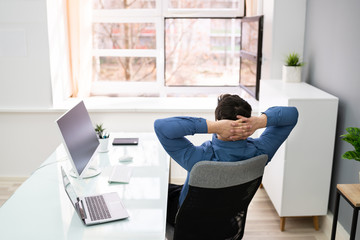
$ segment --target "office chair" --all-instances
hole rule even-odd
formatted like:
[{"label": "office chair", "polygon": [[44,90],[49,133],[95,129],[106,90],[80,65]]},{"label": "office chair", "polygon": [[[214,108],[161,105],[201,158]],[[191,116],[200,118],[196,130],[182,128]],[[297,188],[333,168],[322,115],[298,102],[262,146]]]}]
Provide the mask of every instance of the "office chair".
[{"label": "office chair", "polygon": [[170,225],[167,225],[167,238],[170,240],[172,231],[174,232],[173,239],[178,240],[206,239],[207,240],[233,240],[242,239],[244,232],[246,218],[248,206],[261,183],[264,170],[268,158],[266,154],[245,160],[236,162],[225,162],[203,161],[196,163],[190,172],[189,181],[189,188],[188,193],[182,205],[177,214],[175,222],[175,228],[171,229]]}]

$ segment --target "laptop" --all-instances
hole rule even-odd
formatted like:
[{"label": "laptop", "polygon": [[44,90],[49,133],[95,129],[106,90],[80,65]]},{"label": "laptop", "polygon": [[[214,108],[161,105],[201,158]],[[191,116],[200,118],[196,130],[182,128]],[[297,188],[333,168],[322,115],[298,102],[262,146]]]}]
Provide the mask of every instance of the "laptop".
[{"label": "laptop", "polygon": [[63,168],[61,166],[62,177],[65,190],[71,202],[79,216],[85,225],[91,225],[113,221],[128,218],[129,216],[128,212],[124,207],[117,193],[113,192],[98,195],[83,197],[79,197],[76,193],[73,187],[70,182],[68,177]]}]

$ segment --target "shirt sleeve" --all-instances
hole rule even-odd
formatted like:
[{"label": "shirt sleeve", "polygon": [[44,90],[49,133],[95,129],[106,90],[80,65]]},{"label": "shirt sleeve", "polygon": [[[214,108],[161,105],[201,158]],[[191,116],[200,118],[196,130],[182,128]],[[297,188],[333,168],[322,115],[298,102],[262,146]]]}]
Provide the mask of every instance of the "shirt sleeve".
[{"label": "shirt sleeve", "polygon": [[194,146],[185,136],[189,135],[193,135],[199,133],[207,133],[208,131],[207,127],[206,120],[202,118],[186,117],[171,117],[173,118],[157,119],[154,123],[154,129],[157,136],[160,142],[168,154],[181,166],[188,171],[190,171],[193,165],[199,160],[204,159],[205,154],[205,148],[202,146]]},{"label": "shirt sleeve", "polygon": [[267,115],[267,125],[265,130],[257,140],[258,144],[257,144],[260,151],[268,155],[269,162],[281,145],[287,138],[296,124],[298,119],[298,110],[294,107],[271,107],[263,113]]}]

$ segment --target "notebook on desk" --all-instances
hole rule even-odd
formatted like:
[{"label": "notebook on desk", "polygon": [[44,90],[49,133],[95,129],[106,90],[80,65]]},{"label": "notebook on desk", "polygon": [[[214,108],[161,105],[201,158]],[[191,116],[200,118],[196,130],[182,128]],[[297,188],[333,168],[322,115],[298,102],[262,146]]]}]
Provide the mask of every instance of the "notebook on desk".
[{"label": "notebook on desk", "polygon": [[139,139],[140,138],[114,138],[113,143],[111,144],[116,145],[138,145]]},{"label": "notebook on desk", "polygon": [[128,213],[122,204],[121,200],[116,192],[107,193],[99,195],[83,197],[79,197],[76,193],[67,175],[61,166],[62,179],[63,179],[64,188],[71,202],[79,216],[81,218],[85,225],[90,225],[108,222],[123,219],[129,217]]}]

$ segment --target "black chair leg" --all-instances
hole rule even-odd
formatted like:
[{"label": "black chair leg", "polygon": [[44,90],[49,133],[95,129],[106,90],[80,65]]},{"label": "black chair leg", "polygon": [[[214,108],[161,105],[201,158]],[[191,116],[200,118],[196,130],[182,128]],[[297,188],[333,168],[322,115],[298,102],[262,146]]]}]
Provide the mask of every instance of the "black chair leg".
[{"label": "black chair leg", "polygon": [[339,204],[340,198],[340,194],[337,190],[335,204],[335,208],[333,218],[332,232],[331,236],[331,240],[335,240],[337,224],[338,216]]}]

